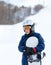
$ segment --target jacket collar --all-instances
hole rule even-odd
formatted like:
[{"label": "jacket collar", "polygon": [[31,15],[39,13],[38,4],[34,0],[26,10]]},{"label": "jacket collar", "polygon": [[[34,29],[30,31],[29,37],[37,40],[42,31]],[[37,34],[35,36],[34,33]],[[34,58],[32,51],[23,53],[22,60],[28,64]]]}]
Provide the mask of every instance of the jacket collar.
[{"label": "jacket collar", "polygon": [[25,36],[30,37],[34,35],[34,32],[29,33],[31,34],[25,34]]}]

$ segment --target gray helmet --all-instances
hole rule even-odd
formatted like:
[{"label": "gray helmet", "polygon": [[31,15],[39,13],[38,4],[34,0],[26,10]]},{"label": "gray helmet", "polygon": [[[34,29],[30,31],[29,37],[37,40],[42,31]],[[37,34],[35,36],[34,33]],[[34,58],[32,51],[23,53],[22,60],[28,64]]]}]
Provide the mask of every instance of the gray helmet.
[{"label": "gray helmet", "polygon": [[23,24],[23,28],[25,26],[30,26],[31,30],[34,31],[34,27],[35,23],[31,20],[27,19],[28,20],[24,20]]},{"label": "gray helmet", "polygon": [[29,26],[33,25],[33,24],[32,20],[26,20],[23,22],[23,26],[28,26],[31,25]]}]

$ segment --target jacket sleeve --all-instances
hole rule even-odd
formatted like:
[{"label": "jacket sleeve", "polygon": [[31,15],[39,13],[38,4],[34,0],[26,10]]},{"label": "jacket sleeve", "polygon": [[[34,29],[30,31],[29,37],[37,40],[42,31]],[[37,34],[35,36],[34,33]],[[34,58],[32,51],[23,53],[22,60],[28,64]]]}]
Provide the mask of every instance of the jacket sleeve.
[{"label": "jacket sleeve", "polygon": [[18,48],[20,52],[23,52],[24,48],[24,44],[23,39],[24,41],[23,37],[23,35],[19,43]]},{"label": "jacket sleeve", "polygon": [[37,47],[36,48],[38,52],[42,52],[40,51],[44,50],[45,47],[44,40],[40,34],[38,34],[38,42],[39,40]]}]

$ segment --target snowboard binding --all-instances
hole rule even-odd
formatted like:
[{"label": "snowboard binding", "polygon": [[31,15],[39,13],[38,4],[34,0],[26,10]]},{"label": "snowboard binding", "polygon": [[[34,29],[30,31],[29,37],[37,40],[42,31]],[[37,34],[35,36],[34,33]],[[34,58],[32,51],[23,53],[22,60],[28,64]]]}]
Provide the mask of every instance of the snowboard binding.
[{"label": "snowboard binding", "polygon": [[38,62],[44,58],[46,54],[45,53],[45,52],[42,53],[38,52],[38,53],[31,55],[27,56],[28,60],[28,62],[32,63],[33,62]]}]

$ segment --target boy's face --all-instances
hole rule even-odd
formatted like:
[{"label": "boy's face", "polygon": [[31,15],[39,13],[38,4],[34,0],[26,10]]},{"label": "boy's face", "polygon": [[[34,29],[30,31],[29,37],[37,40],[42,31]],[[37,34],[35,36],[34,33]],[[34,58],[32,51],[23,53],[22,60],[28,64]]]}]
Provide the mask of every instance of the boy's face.
[{"label": "boy's face", "polygon": [[25,34],[29,34],[30,32],[30,26],[25,26],[23,27]]}]

